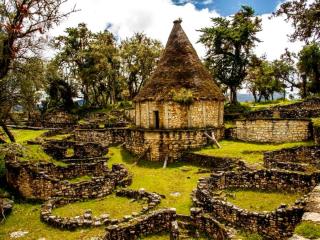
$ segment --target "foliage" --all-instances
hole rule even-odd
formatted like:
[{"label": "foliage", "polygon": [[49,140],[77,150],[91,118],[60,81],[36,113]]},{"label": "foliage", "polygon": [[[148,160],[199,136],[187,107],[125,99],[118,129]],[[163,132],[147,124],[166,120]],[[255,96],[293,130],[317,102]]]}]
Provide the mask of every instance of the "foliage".
[{"label": "foliage", "polygon": [[163,47],[161,43],[157,40],[149,38],[143,33],[136,33],[134,36],[121,42],[120,48],[121,64],[121,71],[123,76],[125,80],[127,95],[127,99],[132,100],[137,94],[146,81],[150,76],[154,68],[159,60]]},{"label": "foliage", "polygon": [[[73,11],[64,13],[60,12],[60,7],[68,0],[25,0],[21,1],[11,0],[0,2],[0,5],[0,88],[0,120],[0,124],[12,142],[16,141],[8,129],[7,129],[4,122],[10,117],[10,111],[21,97],[16,91],[17,86],[23,86],[21,93],[30,94],[27,82],[22,85],[16,84],[20,79],[24,80],[24,75],[15,74],[20,64],[30,64],[32,60],[25,60],[36,55],[41,48],[44,39],[41,35],[56,25]],[[37,65],[32,64],[33,67],[37,67]],[[22,97],[22,102],[26,103],[24,100]],[[28,108],[31,105],[27,104]]]},{"label": "foliage", "polygon": [[244,189],[225,189],[224,192],[227,198],[227,201],[232,203],[238,207],[251,211],[260,212],[269,211],[273,211],[277,209],[281,204],[286,204],[290,206],[294,204],[294,202],[300,198],[304,194],[298,193],[279,192],[271,191],[252,190]]},{"label": "foliage", "polygon": [[261,21],[258,17],[254,17],[254,10],[250,7],[243,5],[240,11],[230,18],[224,18],[220,17],[212,19],[213,26],[201,29],[202,35],[199,41],[204,44],[207,49],[206,59],[206,63],[209,68],[212,69],[214,77],[222,84],[226,85],[230,90],[230,102],[233,104],[237,102],[237,90],[241,85],[247,74],[247,68],[252,49],[259,40],[256,35],[261,29]]},{"label": "foliage", "polygon": [[193,96],[192,91],[184,88],[182,88],[178,91],[172,90],[171,94],[173,95],[173,101],[174,101],[181,104],[186,105],[190,105],[192,104],[194,100]]},{"label": "foliage", "polygon": [[301,73],[308,79],[307,85],[306,87],[308,92],[315,93],[320,93],[320,46],[317,42],[312,42],[312,43],[305,45],[301,51],[299,53],[299,57],[298,68]]},{"label": "foliage", "polygon": [[218,149],[214,147],[208,147],[196,152],[202,154],[223,157],[239,158],[249,164],[258,164],[262,167],[263,159],[263,152],[277,150],[284,148],[289,148],[299,146],[312,145],[312,142],[299,142],[279,144],[265,144],[251,143],[232,141],[222,140],[224,141],[219,142],[222,148]]},{"label": "foliage", "polygon": [[246,78],[247,82],[247,86],[250,91],[253,95],[256,103],[262,101],[262,96],[267,102],[271,96],[272,101],[275,92],[285,92],[285,88],[286,86],[284,82],[290,73],[291,69],[286,63],[280,60],[276,60],[272,62],[267,61],[263,56],[263,58],[259,58],[253,55],[250,60],[250,65],[248,68],[248,74]]},{"label": "foliage", "polygon": [[320,225],[317,224],[312,222],[304,221],[303,221],[296,227],[295,232],[297,234],[309,239],[319,239],[320,237]]},{"label": "foliage", "polygon": [[298,40],[302,41],[315,40],[319,40],[320,36],[320,22],[319,18],[320,2],[319,0],[312,1],[304,0],[295,0],[291,1],[287,1],[281,4],[280,8],[273,15],[277,16],[285,15],[287,23],[290,21],[295,30],[291,36],[291,40],[294,41]]}]

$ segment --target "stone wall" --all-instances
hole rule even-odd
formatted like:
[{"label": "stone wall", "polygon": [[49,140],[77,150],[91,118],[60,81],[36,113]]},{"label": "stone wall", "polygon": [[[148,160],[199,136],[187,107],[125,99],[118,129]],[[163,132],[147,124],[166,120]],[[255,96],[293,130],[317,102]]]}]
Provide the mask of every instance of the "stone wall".
[{"label": "stone wall", "polygon": [[[101,144],[97,142],[85,142],[65,141],[63,140],[59,141],[55,140],[57,141],[46,141],[46,142],[43,146],[45,152],[49,155],[58,160],[70,158],[73,159],[77,159],[92,158],[101,157],[105,156],[108,152],[108,148],[104,145]],[[69,148],[73,150],[73,152],[72,156],[67,156],[67,152]]]},{"label": "stone wall", "polygon": [[0,223],[2,223],[2,222],[12,211],[13,205],[13,201],[6,198],[4,198],[0,197]]},{"label": "stone wall", "polygon": [[206,155],[197,153],[188,152],[184,154],[183,153],[182,161],[187,164],[192,164],[190,165],[206,168],[208,168],[215,171],[227,171],[232,170],[235,168],[245,168],[245,166],[243,162],[238,159],[221,157],[211,156]]},{"label": "stone wall", "polygon": [[220,223],[208,214],[204,214],[202,208],[192,208],[190,209],[191,215],[191,222],[193,226],[194,227],[198,230],[206,234],[210,239],[214,239],[223,240],[231,239],[231,234],[226,230],[225,226]]},{"label": "stone wall", "polygon": [[100,129],[90,130],[80,129],[75,131],[75,141],[83,141],[98,142],[108,146],[118,144],[124,144],[124,147],[129,151],[139,156],[144,155],[143,157],[152,161],[163,161],[167,156],[169,161],[174,161],[180,159],[185,151],[201,148],[212,143],[204,134],[206,131],[209,135],[213,132],[218,140],[223,138],[224,134],[224,128],[199,129],[181,130],[157,130],[137,129],[112,128],[108,129]]},{"label": "stone wall", "polygon": [[[55,166],[55,165],[48,163],[33,164],[14,161],[6,161],[6,178],[9,186],[10,186],[24,198],[45,200],[51,197],[59,196],[60,197],[68,197],[83,198],[81,199],[102,197],[110,194],[114,190],[116,186],[126,186],[131,184],[131,177],[126,169],[121,165],[113,165],[111,170],[104,166],[104,161],[86,164],[85,163],[77,164],[71,164],[66,167]],[[92,180],[75,183],[71,183],[67,180],[87,175],[92,176]]]},{"label": "stone wall", "polygon": [[153,161],[163,161],[167,158],[169,162],[175,161],[181,158],[184,152],[192,150],[201,148],[211,143],[211,142],[204,134],[206,131],[209,135],[213,132],[218,140],[223,137],[224,130],[220,129],[176,130],[134,130],[132,129],[127,135],[125,143],[125,148],[131,152],[139,156],[144,155],[146,159]]},{"label": "stone wall", "polygon": [[314,125],[313,126],[313,132],[314,140],[317,145],[320,145],[320,126]]},{"label": "stone wall", "polygon": [[75,132],[75,140],[81,142],[93,142],[100,143],[107,146],[113,145],[120,144],[124,143],[129,130],[126,128],[107,128],[105,129],[77,129]]},{"label": "stone wall", "polygon": [[202,128],[207,127],[221,127],[223,124],[223,120],[224,106],[223,102],[213,101],[196,101],[190,105],[182,105],[178,103],[174,102],[156,102],[148,101],[136,103],[135,108],[135,125],[140,128],[155,129],[155,111],[159,111],[159,124],[160,129]]},{"label": "stone wall", "polygon": [[107,226],[113,224],[119,224],[127,221],[136,217],[141,216],[147,213],[153,209],[159,204],[160,204],[161,198],[158,194],[154,193],[147,192],[142,189],[140,190],[135,190],[124,189],[116,191],[116,196],[121,197],[125,197],[134,200],[146,200],[146,206],[142,207],[140,212],[125,216],[121,219],[111,219],[109,214],[106,213],[99,216],[93,216],[91,211],[89,210],[84,213],[79,215],[75,217],[60,217],[53,214],[52,211],[53,209],[72,203],[79,201],[84,201],[80,198],[54,198],[49,200],[44,204],[42,206],[40,213],[40,217],[42,221],[50,225],[50,226],[62,229],[73,230],[80,228],[91,227],[99,227],[103,225]]},{"label": "stone wall", "polygon": [[305,198],[300,199],[295,202],[294,206],[290,207],[282,205],[273,212],[263,213],[251,212],[240,208],[230,203],[226,202],[220,197],[215,196],[214,193],[222,189],[231,188],[257,189],[266,190],[273,190],[293,192],[300,191],[304,193],[310,191],[318,183],[318,174],[311,175],[288,172],[282,172],[270,170],[261,170],[250,172],[229,172],[218,174],[213,174],[208,178],[203,178],[199,180],[198,185],[193,197],[193,201],[196,206],[201,207],[207,212],[219,221],[225,222],[237,227],[262,234],[269,239],[285,239],[292,235],[294,228],[300,222],[304,212]]},{"label": "stone wall", "polygon": [[308,99],[302,102],[300,102],[288,105],[282,106],[274,107],[270,109],[255,111],[249,113],[244,117],[253,119],[262,118],[282,118],[301,119],[319,117],[320,115],[320,98],[311,98],[313,99]]},{"label": "stone wall", "polygon": [[254,142],[266,142],[275,143],[290,142],[305,141],[311,138],[312,134],[311,127],[311,122],[308,120],[301,120],[279,119],[256,119],[252,120],[237,120],[236,122],[235,135],[236,139],[245,141]]},{"label": "stone wall", "polygon": [[[106,240],[132,240],[139,239],[140,237],[161,232],[172,232],[173,225],[176,220],[176,209],[162,209],[151,213],[128,221],[128,222],[117,225],[113,225],[106,228],[106,233],[103,239]],[[176,238],[170,238],[173,239],[178,239]]]},{"label": "stone wall", "polygon": [[267,168],[280,168],[295,171],[307,171],[310,167],[310,165],[320,170],[320,146],[301,146],[303,147],[288,148],[275,151],[272,151],[264,153],[264,166]]}]

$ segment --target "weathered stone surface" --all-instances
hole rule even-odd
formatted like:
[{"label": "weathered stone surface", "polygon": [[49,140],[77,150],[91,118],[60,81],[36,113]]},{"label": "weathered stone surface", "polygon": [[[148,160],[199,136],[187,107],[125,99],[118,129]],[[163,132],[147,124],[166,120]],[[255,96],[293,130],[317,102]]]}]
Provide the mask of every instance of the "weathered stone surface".
[{"label": "weathered stone surface", "polygon": [[254,142],[264,142],[275,143],[290,142],[305,141],[311,138],[312,135],[311,122],[310,120],[283,119],[251,119],[247,120],[236,120],[236,127],[233,131],[232,136],[237,139],[245,141]]},{"label": "weathered stone surface", "polygon": [[306,171],[310,165],[318,169],[320,168],[320,146],[300,146],[302,147],[287,148],[275,151],[272,151],[264,153],[264,166],[267,168],[278,168],[290,170],[295,171]]},{"label": "weathered stone surface", "polygon": [[251,212],[237,207],[230,203],[226,202],[219,197],[212,195],[216,191],[228,188],[242,188],[285,191],[292,192],[300,191],[304,193],[311,191],[318,181],[318,174],[308,174],[288,172],[283,172],[272,170],[261,170],[250,172],[246,171],[242,172],[229,172],[217,174],[213,174],[208,178],[199,179],[198,185],[193,197],[195,205],[201,207],[213,217],[220,221],[226,222],[236,227],[247,229],[254,232],[258,232],[272,239],[285,239],[293,234],[295,226],[301,221],[306,202],[305,198],[297,200],[293,206],[289,208],[285,205],[281,205],[276,211],[265,213],[261,213]]}]

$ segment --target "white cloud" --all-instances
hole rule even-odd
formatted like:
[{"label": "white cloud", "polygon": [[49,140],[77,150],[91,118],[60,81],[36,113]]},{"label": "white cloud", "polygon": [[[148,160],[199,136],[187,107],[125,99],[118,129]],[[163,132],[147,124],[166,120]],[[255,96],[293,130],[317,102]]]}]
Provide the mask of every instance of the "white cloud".
[{"label": "white cloud", "polygon": [[[69,0],[64,9],[70,9],[75,3],[81,11],[74,13],[64,22],[57,28],[50,32],[54,36],[62,34],[66,27],[74,27],[81,22],[85,22],[92,31],[103,31],[108,24],[112,24],[111,31],[116,34],[122,39],[132,36],[136,32],[143,32],[149,36],[158,39],[165,45],[172,26],[172,21],[180,17],[183,19],[182,25],[192,43],[193,43],[200,57],[205,56],[205,50],[203,46],[197,42],[199,38],[200,34],[197,30],[203,27],[210,26],[210,19],[219,15],[214,11],[209,11],[208,9],[198,10],[192,3],[188,3],[182,6],[177,6],[173,4],[171,0],[90,0]],[[279,57],[286,47],[296,51],[300,48],[301,44],[295,44],[288,42],[287,34],[292,30],[291,26],[281,18],[268,19],[269,15],[263,15],[263,31],[257,35],[263,42],[258,45],[255,51],[259,55],[266,53],[269,59],[274,59]],[[210,2],[213,0],[205,0]]]}]

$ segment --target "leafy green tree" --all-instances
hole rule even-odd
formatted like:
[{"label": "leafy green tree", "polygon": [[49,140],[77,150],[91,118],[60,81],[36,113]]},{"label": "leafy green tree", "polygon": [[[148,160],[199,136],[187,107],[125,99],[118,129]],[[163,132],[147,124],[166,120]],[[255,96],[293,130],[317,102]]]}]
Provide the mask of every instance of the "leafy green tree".
[{"label": "leafy green tree", "polygon": [[269,62],[264,58],[260,58],[253,56],[250,62],[250,66],[248,67],[247,84],[248,88],[253,95],[256,102],[260,102],[263,98],[266,100],[273,99],[275,92],[280,92],[284,91],[285,87],[282,80],[283,80],[279,74],[278,76],[278,69],[277,62]]},{"label": "leafy green tree", "polygon": [[305,80],[308,80],[307,84],[307,88],[309,92],[316,94],[316,93],[320,93],[320,47],[318,43],[313,42],[304,46],[304,48],[300,51],[298,55],[299,59],[298,66],[299,71],[308,79]]},{"label": "leafy green tree", "polygon": [[212,19],[213,26],[201,29],[202,34],[199,41],[204,44],[207,49],[207,52],[205,60],[207,65],[213,71],[213,77],[230,89],[230,104],[237,104],[237,91],[241,86],[247,74],[247,69],[252,50],[255,45],[260,40],[255,36],[261,29],[261,19],[254,16],[254,10],[250,7],[243,5],[240,11],[230,18],[226,18],[220,17]]},{"label": "leafy green tree", "polygon": [[123,41],[120,46],[121,69],[127,88],[130,101],[134,98],[150,76],[154,68],[159,60],[163,47],[161,43],[157,40],[149,38],[143,33],[137,33],[132,37]]},{"label": "leafy green tree", "polygon": [[80,23],[77,28],[68,28],[66,31],[67,35],[57,37],[54,41],[53,46],[59,50],[56,60],[65,71],[68,72],[68,79],[76,85],[78,89],[82,94],[86,105],[91,106],[104,106],[109,98],[110,102],[116,102],[118,83],[120,63],[119,58],[119,53],[114,36],[110,32],[106,31],[98,33],[92,33],[84,23]]},{"label": "leafy green tree", "polygon": [[17,86],[18,78],[10,76],[10,72],[16,71],[13,65],[22,60],[33,56],[40,51],[45,39],[41,35],[58,23],[74,11],[74,9],[69,12],[61,12],[61,6],[68,0],[7,0],[0,2],[0,88],[0,108],[1,112],[0,117],[0,124],[12,142],[15,141],[14,137],[10,132],[5,125],[5,121],[10,116],[10,112],[12,108],[18,101],[20,97],[18,93]]},{"label": "leafy green tree", "polygon": [[285,15],[287,21],[292,23],[295,30],[291,36],[291,40],[294,41],[299,40],[307,42],[311,39],[312,40],[320,40],[320,19],[319,15],[320,9],[320,0],[315,0],[311,2],[307,0],[294,0],[292,1],[287,1],[283,3],[280,7],[273,15],[278,16]]}]

